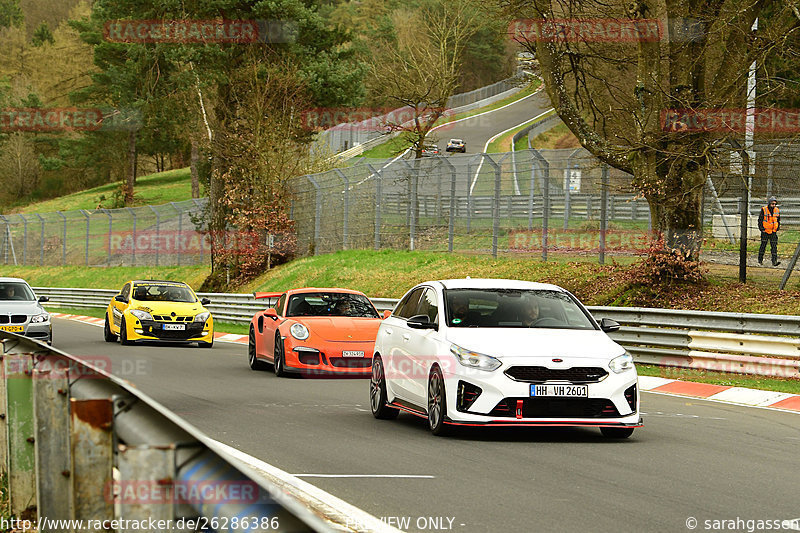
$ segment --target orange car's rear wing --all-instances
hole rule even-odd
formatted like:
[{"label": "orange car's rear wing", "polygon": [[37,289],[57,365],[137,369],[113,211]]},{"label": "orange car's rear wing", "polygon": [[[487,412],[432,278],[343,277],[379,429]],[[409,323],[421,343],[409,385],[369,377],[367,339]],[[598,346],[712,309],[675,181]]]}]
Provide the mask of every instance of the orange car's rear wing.
[{"label": "orange car's rear wing", "polygon": [[253,294],[255,299],[273,298],[277,298],[281,296],[283,294],[280,292],[254,292]]}]

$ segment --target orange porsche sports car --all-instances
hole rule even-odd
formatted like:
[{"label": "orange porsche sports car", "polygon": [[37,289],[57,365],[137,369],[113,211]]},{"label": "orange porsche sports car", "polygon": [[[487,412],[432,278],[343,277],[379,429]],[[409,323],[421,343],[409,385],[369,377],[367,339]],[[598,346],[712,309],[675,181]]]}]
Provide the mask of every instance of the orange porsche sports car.
[{"label": "orange porsche sports car", "polygon": [[381,318],[370,300],[362,292],[337,288],[304,288],[290,290],[283,293],[255,293],[256,298],[278,298],[275,306],[256,313],[250,323],[248,357],[250,368],[258,371],[271,363],[277,377],[291,372],[306,375],[356,375],[369,376],[376,337]]}]

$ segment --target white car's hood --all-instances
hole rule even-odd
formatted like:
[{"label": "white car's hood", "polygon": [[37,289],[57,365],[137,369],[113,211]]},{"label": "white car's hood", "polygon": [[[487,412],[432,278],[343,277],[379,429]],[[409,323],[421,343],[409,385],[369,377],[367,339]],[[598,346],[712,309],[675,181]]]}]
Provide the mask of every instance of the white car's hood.
[{"label": "white car's hood", "polygon": [[42,306],[36,301],[14,301],[4,300],[0,302],[0,314],[22,314],[30,316],[44,313],[46,312]]},{"label": "white car's hood", "polygon": [[588,358],[613,358],[622,354],[624,349],[608,337],[604,332],[597,330],[586,330],[526,328],[449,328],[446,336],[447,340],[469,350],[493,356],[502,359],[508,357]]}]

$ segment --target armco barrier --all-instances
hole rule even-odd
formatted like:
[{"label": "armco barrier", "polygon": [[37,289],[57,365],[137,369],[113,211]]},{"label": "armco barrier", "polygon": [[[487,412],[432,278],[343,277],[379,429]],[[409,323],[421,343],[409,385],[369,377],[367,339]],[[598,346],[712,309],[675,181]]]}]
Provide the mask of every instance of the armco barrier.
[{"label": "armco barrier", "polygon": [[[222,531],[353,531],[343,523],[318,509],[226,454],[224,447],[126,382],[103,369],[102,361],[88,362],[16,334],[1,331],[3,375],[0,381],[0,466],[8,475],[11,513],[17,517],[53,520],[82,520],[86,531],[132,530],[194,531],[198,529]],[[39,531],[64,532],[72,529],[44,523]],[[387,530],[376,518],[371,526],[378,530]],[[208,519],[205,529],[195,525],[204,517]]]},{"label": "armco barrier", "polygon": [[[634,357],[637,362],[662,365],[781,377],[800,377],[800,316],[775,315],[641,308],[609,307],[592,306],[588,308],[596,318],[612,318],[622,325],[619,331],[609,334],[613,339],[625,347]],[[197,293],[201,297],[208,297],[212,303],[207,306],[217,319],[247,323],[255,313],[274,302],[254,299],[251,294]],[[93,289],[34,288],[37,295],[50,297],[50,303],[70,307],[105,307],[117,291]],[[371,298],[378,311],[393,309],[398,300],[385,298]]]}]

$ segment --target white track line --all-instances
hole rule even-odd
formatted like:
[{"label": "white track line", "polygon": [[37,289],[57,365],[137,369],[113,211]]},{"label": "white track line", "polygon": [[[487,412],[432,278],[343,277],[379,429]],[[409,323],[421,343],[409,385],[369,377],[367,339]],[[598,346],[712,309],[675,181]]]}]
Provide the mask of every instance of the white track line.
[{"label": "white track line", "polygon": [[324,518],[332,523],[345,528],[344,531],[360,531],[397,533],[401,531],[374,516],[318,488],[303,480],[276,467],[218,441],[214,441],[214,446],[238,462],[242,463],[278,484],[287,492],[309,505],[317,512],[321,512]]},{"label": "white track line", "polygon": [[[540,118],[544,115],[555,110],[551,108],[533,118],[528,119],[497,134],[489,139],[484,146],[483,153],[487,153],[488,148],[491,143],[499,137],[530,122],[532,122]],[[469,194],[472,195],[475,186],[485,158],[482,157],[477,170],[470,186]],[[518,184],[515,176],[515,194],[520,194]]]}]

